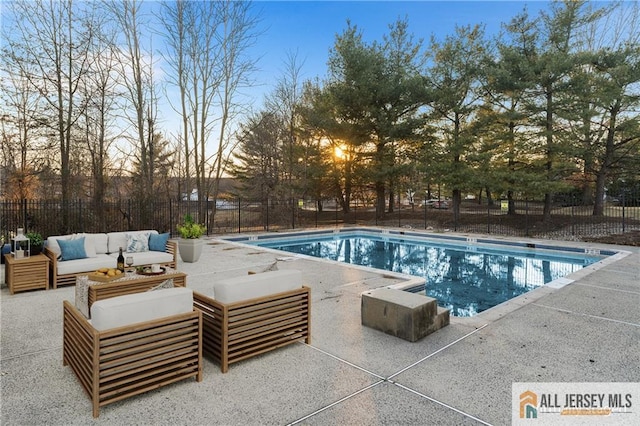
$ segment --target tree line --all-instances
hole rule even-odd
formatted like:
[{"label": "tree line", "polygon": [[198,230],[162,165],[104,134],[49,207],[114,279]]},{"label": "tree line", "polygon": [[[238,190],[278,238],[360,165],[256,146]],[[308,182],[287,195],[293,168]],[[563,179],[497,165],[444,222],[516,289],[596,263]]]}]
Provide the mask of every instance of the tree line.
[{"label": "tree line", "polygon": [[[7,199],[56,198],[66,205],[73,199],[90,197],[99,215],[101,204],[106,200],[134,197],[139,200],[175,198],[196,188],[202,198],[215,197],[233,146],[233,125],[245,108],[238,100],[239,91],[250,84],[256,61],[245,54],[258,35],[258,15],[252,12],[252,3],[225,0],[196,2],[183,0],[157,3],[132,0],[76,1],[72,0],[15,0],[3,6],[2,87],[2,143],[1,156],[2,185],[0,195]],[[181,126],[177,132],[169,133],[158,112],[162,103],[168,103],[180,118]]]},{"label": "tree line", "polygon": [[[246,55],[260,35],[259,18],[251,3],[225,0],[145,3],[140,0],[73,1],[17,0],[6,4],[1,66],[1,196],[7,199],[57,198],[64,204],[88,196],[97,206],[109,199],[133,197],[140,200],[181,198],[195,187],[200,200],[219,198],[219,179],[230,174],[240,182],[237,195],[258,199],[279,198],[316,200],[337,199],[347,212],[354,197],[375,205],[379,216],[391,210],[402,193],[451,197],[455,215],[465,193],[485,194],[488,199],[525,197],[545,199],[545,214],[549,214],[554,193],[579,189],[584,203],[594,205],[594,215],[602,214],[604,193],[620,183],[639,182],[640,29],[637,2],[594,3],[583,1],[557,2],[537,16],[529,16],[526,10],[503,25],[502,33],[489,39],[481,25],[460,27],[442,39],[416,40],[406,18],[395,21],[381,40],[366,42],[360,29],[349,22],[329,50],[328,75],[302,81],[299,55],[289,52],[282,74],[259,110],[251,112],[241,93],[252,85],[258,59]],[[180,120],[179,130],[170,134],[158,114],[161,103],[169,103]],[[201,217],[214,217],[204,210]]]},{"label": "tree line", "polygon": [[481,25],[458,27],[443,39],[415,40],[406,18],[395,21],[381,41],[366,42],[359,28],[349,22],[330,50],[327,78],[298,84],[295,71],[300,67],[294,56],[289,62],[289,70],[267,104],[242,125],[233,173],[242,182],[245,193],[256,198],[294,195],[313,199],[336,198],[347,212],[354,196],[375,204],[378,216],[393,210],[398,197],[416,193],[429,198],[435,195],[451,197],[454,215],[459,215],[462,198],[468,193],[508,199],[510,213],[515,213],[514,198],[544,199],[544,217],[549,218],[555,193],[578,192],[584,204],[593,205],[593,215],[602,215],[606,192],[623,184],[636,186],[640,178],[640,130],[637,111],[640,104],[640,35],[638,3],[553,2],[549,10],[532,17],[525,10],[504,25],[498,36],[487,38]]}]

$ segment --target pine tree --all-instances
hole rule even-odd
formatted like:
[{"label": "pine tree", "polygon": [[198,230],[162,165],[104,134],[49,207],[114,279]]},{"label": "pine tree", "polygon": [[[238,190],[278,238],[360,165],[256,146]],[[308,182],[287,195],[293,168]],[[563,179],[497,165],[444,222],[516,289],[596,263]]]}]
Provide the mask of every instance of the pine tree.
[{"label": "pine tree", "polygon": [[440,130],[437,135],[441,147],[438,170],[442,180],[451,191],[453,200],[454,221],[459,219],[461,198],[462,191],[475,181],[474,172],[468,160],[468,154],[472,153],[480,140],[480,135],[475,133],[472,123],[479,106],[479,101],[482,95],[480,88],[480,68],[486,48],[482,27],[457,27],[455,36],[447,36],[442,43],[432,37],[430,54],[433,62],[426,77],[431,92],[430,103],[432,124]]}]

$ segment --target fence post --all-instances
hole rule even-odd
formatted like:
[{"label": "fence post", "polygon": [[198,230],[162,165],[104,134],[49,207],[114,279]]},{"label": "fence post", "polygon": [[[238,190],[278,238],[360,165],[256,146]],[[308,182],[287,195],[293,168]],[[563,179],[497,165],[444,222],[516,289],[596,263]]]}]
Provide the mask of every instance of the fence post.
[{"label": "fence post", "polygon": [[401,214],[400,212],[401,208],[401,204],[400,195],[398,192],[397,197],[397,206],[398,222],[398,226],[400,229],[401,225]]},{"label": "fence post", "polygon": [[173,236],[173,217],[172,200],[173,199],[169,198],[169,232],[170,236]]},{"label": "fence post", "polygon": [[22,227],[25,231],[28,230],[27,223],[27,200],[22,198],[21,203],[21,217]]},{"label": "fence post", "polygon": [[241,233],[241,199],[239,196],[237,200],[238,222],[238,233]]},{"label": "fence post", "polygon": [[624,234],[626,231],[626,225],[625,221],[626,217],[625,206],[625,192],[627,191],[624,191],[623,190],[621,199],[622,203],[622,233]]},{"label": "fence post", "polygon": [[525,236],[529,237],[529,212],[528,199],[526,199],[525,202]]},{"label": "fence post", "polygon": [[571,199],[571,218],[572,228],[571,226],[572,232],[572,236],[575,236],[575,229],[576,225],[575,220],[576,220],[575,215],[575,198],[572,194]]},{"label": "fence post", "polygon": [[426,231],[427,227],[427,205],[426,200],[427,202],[426,195],[423,203],[423,207],[424,213],[423,212],[424,228]]},{"label": "fence post", "polygon": [[291,197],[290,202],[291,210],[292,214],[291,219],[291,228],[294,229],[295,229],[295,220],[296,206],[295,201],[293,197]]},{"label": "fence post", "polygon": [[454,225],[454,232],[457,232],[458,230],[458,218],[460,206],[458,204],[458,210],[456,210],[455,205],[455,204],[452,199],[452,210]]},{"label": "fence post", "polygon": [[127,225],[126,230],[131,230],[130,223],[131,225],[131,199],[128,199],[127,208]]},{"label": "fence post", "polygon": [[355,201],[355,206],[353,211],[354,217],[354,225],[357,225],[357,216],[358,206],[358,202],[357,197]]},{"label": "fence post", "polygon": [[82,199],[78,199],[78,205],[79,225],[79,231],[84,233],[85,232],[84,228],[83,217],[83,210]]},{"label": "fence post", "polygon": [[487,234],[490,234],[490,204],[491,203],[487,202]]}]

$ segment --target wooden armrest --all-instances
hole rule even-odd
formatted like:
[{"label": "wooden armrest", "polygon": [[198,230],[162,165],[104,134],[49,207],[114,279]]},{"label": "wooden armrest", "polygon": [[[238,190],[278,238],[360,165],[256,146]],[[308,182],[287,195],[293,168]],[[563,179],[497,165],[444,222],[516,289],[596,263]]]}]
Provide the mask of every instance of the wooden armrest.
[{"label": "wooden armrest", "polygon": [[177,262],[178,246],[177,242],[173,241],[167,241],[166,248],[166,252],[173,255],[173,262],[170,266],[174,268],[178,267],[177,266]]},{"label": "wooden armrest", "polygon": [[43,247],[43,254],[44,254],[48,257],[50,261],[50,265],[51,265],[56,268],[58,258],[57,254],[47,247]]}]

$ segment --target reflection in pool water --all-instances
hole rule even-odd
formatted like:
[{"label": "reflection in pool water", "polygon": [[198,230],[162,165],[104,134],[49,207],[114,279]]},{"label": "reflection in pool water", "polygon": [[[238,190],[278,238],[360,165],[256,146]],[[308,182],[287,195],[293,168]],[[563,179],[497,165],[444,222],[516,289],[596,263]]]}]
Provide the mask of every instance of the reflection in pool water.
[{"label": "reflection in pool water", "polygon": [[552,281],[570,274],[601,259],[597,257],[574,253],[548,253],[529,249],[499,248],[469,245],[384,237],[377,235],[342,235],[336,236],[306,238],[298,240],[250,242],[255,244],[280,250],[422,277],[426,279],[426,287],[410,289],[414,292],[426,291],[427,296],[436,298],[439,305],[450,309],[453,316],[472,316],[476,314]]}]

